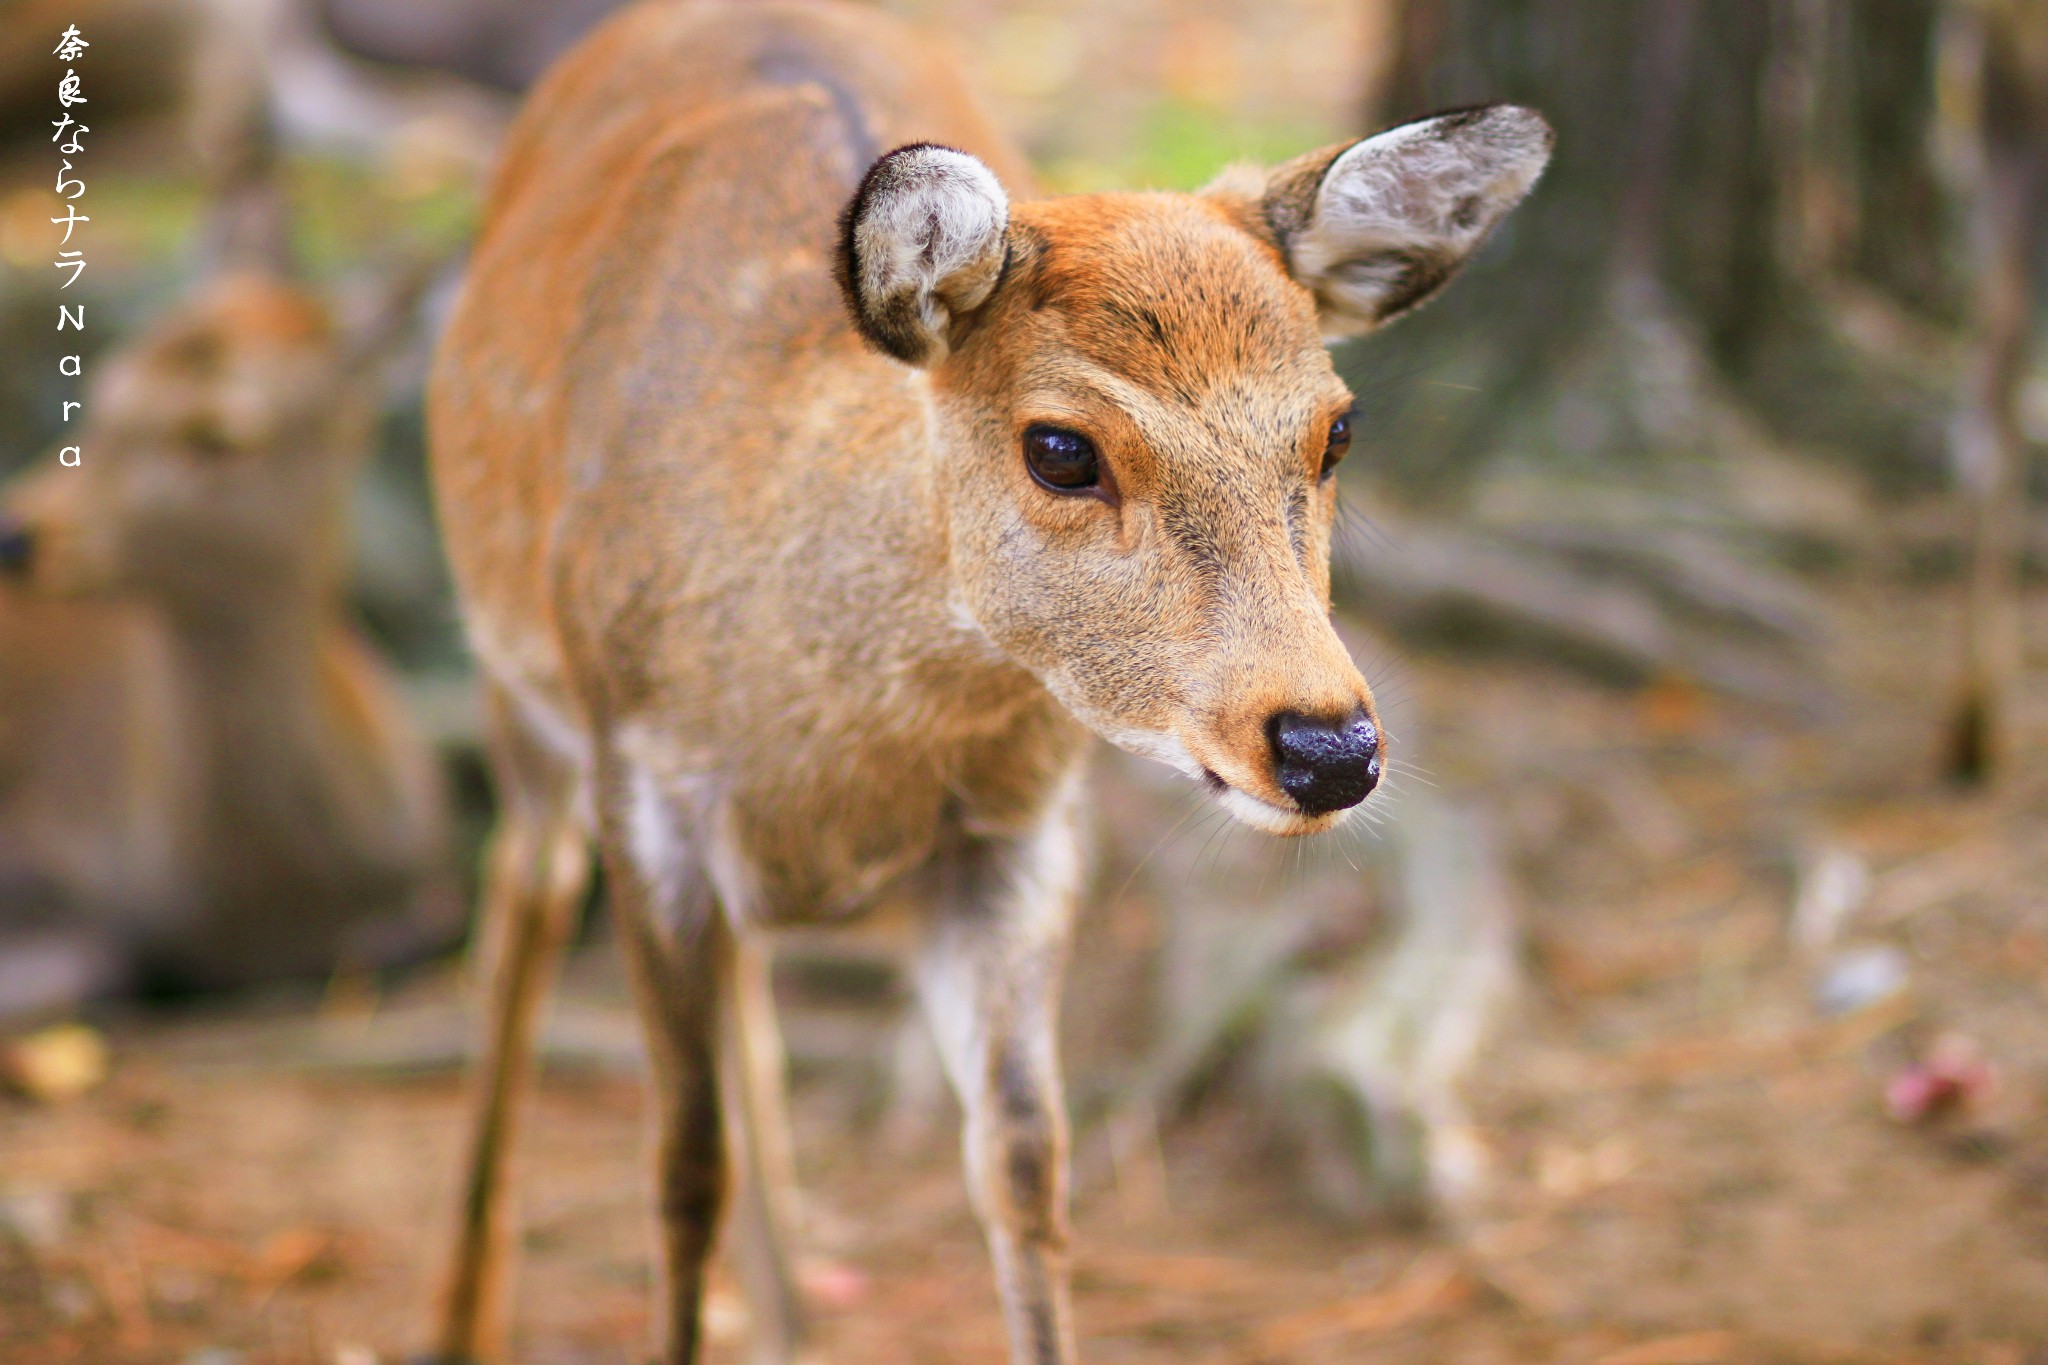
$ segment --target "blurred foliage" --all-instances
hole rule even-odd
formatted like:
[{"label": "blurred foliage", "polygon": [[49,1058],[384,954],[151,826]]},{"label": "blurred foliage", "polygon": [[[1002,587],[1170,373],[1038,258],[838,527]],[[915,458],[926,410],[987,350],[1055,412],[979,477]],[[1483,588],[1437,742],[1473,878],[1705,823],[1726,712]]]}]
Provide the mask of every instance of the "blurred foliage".
[{"label": "blurred foliage", "polygon": [[452,174],[436,174],[400,160],[391,165],[375,165],[336,155],[292,157],[287,178],[295,256],[311,277],[332,281],[366,269],[389,269],[393,261],[422,257],[450,257],[457,254],[473,233],[479,206],[476,190]]},{"label": "blurred foliage", "polygon": [[1272,165],[1332,139],[1327,132],[1300,118],[1249,123],[1227,107],[1168,97],[1149,106],[1137,121],[1135,134],[1124,154],[1108,161],[1073,155],[1057,159],[1042,167],[1047,189],[1061,194],[1120,189],[1196,190],[1224,167],[1242,160]]}]

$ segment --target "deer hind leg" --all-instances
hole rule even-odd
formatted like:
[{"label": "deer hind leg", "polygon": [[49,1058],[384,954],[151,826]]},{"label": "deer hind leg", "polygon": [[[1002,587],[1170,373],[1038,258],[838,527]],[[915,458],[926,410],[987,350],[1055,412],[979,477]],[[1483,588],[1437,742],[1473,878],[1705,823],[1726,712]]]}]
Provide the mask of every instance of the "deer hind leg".
[{"label": "deer hind leg", "polygon": [[502,809],[484,869],[480,967],[487,991],[484,1045],[473,1080],[466,1170],[455,1246],[431,1359],[441,1365],[465,1365],[503,1358],[505,1332],[505,1291],[512,1272],[513,1244],[506,1171],[517,1135],[525,1091],[531,1086],[536,1031],[554,969],[587,889],[591,861],[579,808],[579,774],[524,731],[504,697],[493,688],[488,700],[492,735],[491,757]]},{"label": "deer hind leg", "polygon": [[1014,1365],[1072,1365],[1075,1355],[1067,1270],[1067,1124],[1056,1053],[1058,986],[1065,955],[1074,859],[1070,836],[1062,822],[1028,844],[978,843],[946,860],[930,932],[917,969],[919,993],[965,1114],[963,1145],[969,1192],[989,1242]]},{"label": "deer hind leg", "polygon": [[720,1063],[728,1132],[737,1182],[732,1218],[730,1254],[748,1304],[753,1330],[753,1358],[757,1365],[794,1365],[806,1337],[803,1304],[790,1253],[799,1225],[798,1197],[785,1096],[786,1060],[775,1015],[770,971],[773,959],[765,946],[736,935],[720,991]]}]

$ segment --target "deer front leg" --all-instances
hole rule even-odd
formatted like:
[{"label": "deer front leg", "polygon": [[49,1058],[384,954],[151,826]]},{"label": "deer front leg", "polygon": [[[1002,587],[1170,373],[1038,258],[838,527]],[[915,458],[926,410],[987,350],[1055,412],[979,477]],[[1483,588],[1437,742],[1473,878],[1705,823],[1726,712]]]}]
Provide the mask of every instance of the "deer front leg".
[{"label": "deer front leg", "polygon": [[607,753],[599,770],[599,823],[608,894],[649,1054],[655,1125],[657,1204],[661,1251],[654,1317],[657,1359],[667,1365],[696,1365],[701,1356],[701,1315],[707,1267],[728,1195],[728,1159],[719,1067],[721,997],[733,988],[735,943],[691,829],[649,777]]},{"label": "deer front leg", "polygon": [[[657,1204],[661,1255],[655,1307],[657,1359],[668,1365],[694,1365],[699,1360],[701,1314],[707,1261],[713,1248],[727,1193],[727,1163],[717,1069],[717,1000],[721,957],[730,951],[729,931],[706,888],[695,895],[672,929],[620,904],[620,936],[649,1051],[655,1122]],[[642,899],[630,891],[619,900]]]},{"label": "deer front leg", "polygon": [[970,1194],[990,1245],[1014,1365],[1071,1365],[1075,1357],[1067,1267],[1067,1123],[1056,1052],[1059,979],[1063,970],[1075,865],[1071,836],[1063,818],[1029,841],[974,841],[944,860],[933,920],[918,971],[918,990],[965,1114],[964,1157]]}]

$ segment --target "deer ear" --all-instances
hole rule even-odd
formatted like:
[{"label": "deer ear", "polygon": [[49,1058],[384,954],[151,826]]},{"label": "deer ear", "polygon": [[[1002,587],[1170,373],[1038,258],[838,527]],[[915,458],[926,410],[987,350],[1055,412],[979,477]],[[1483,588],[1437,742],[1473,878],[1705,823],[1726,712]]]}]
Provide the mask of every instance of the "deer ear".
[{"label": "deer ear", "polygon": [[1554,135],[1540,115],[1523,107],[1496,105],[1445,114],[1401,126],[1359,141],[1307,154],[1272,171],[1259,205],[1295,279],[1315,293],[1324,335],[1332,339],[1361,334],[1422,303],[1442,287],[1499,222],[1531,189],[1548,162]]},{"label": "deer ear", "polygon": [[968,154],[932,144],[912,144],[887,153],[872,165],[842,215],[836,273],[855,325],[866,340],[884,352],[913,365],[928,367],[941,362],[958,342],[972,313],[988,299],[1000,276],[1008,251],[1009,198],[988,166]]}]

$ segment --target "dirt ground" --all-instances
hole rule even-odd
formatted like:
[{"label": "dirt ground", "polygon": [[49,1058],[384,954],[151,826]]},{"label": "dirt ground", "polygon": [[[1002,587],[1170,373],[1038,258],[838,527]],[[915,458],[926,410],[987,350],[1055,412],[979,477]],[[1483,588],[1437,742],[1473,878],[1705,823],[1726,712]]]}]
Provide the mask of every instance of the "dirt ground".
[{"label": "dirt ground", "polygon": [[[1957,795],[1931,777],[1954,593],[1890,586],[1857,600],[1836,656],[1849,700],[1826,720],[1775,719],[1671,684],[1618,692],[1524,663],[1411,663],[1389,726],[1416,733],[1432,782],[1488,792],[1509,837],[1525,899],[1529,986],[1473,1089],[1494,1183],[1460,1229],[1346,1228],[1319,1218],[1245,1106],[1221,1095],[1163,1130],[1163,1185],[1143,1197],[1109,1175],[1099,1124],[1077,1133],[1077,1287],[1084,1358],[1092,1362],[1881,1362],[2041,1365],[2048,1353],[2048,740],[2048,680],[2037,670],[2023,719],[2029,760],[1997,796]],[[452,971],[373,995],[359,982],[324,995],[117,1020],[111,1081],[63,1106],[0,1105],[0,1360],[207,1365],[391,1363],[421,1340],[453,1195],[462,1025]],[[948,1138],[892,1119],[876,1096],[891,1023],[876,1011],[799,1002],[790,1021],[814,1293],[825,1359],[852,1365],[1000,1360],[993,1291]],[[595,942],[574,963],[530,1134],[515,1357],[532,1365],[637,1361],[649,1274],[642,1099],[609,946]],[[1815,966],[1787,934],[1798,865],[1825,846],[1857,853],[1875,880],[1845,943],[1898,949],[1907,989],[1833,1014],[1814,1005]],[[1964,1113],[1913,1125],[1886,1114],[1885,1083],[1947,1033],[1974,1041],[1997,1071],[1997,1087]],[[1145,942],[1107,884],[1089,918],[1069,1021],[1096,1028],[1090,997],[1144,979]],[[744,1313],[723,1285],[708,1311],[715,1361],[743,1358]],[[2034,602],[2034,658],[2048,657],[2046,601]],[[1080,1087],[1102,1040],[1076,1036]]]}]

